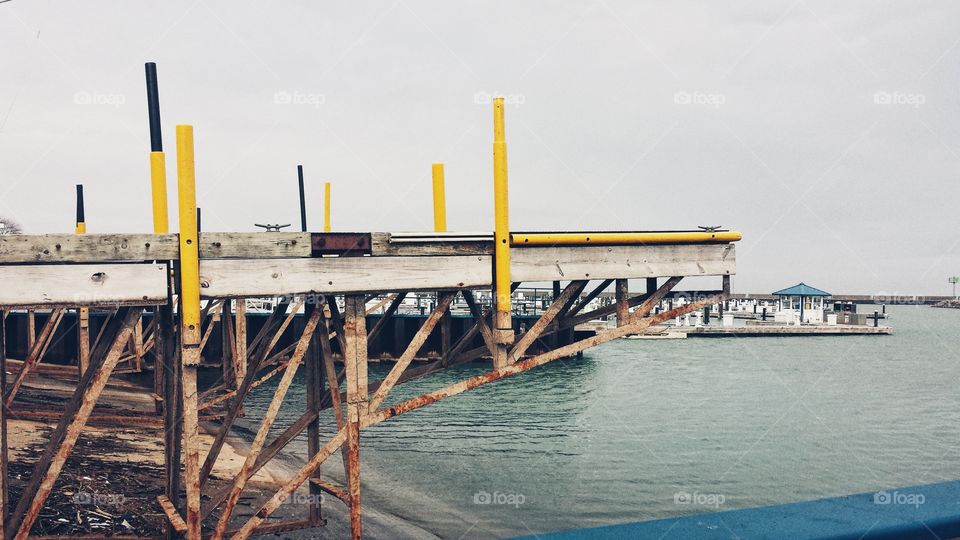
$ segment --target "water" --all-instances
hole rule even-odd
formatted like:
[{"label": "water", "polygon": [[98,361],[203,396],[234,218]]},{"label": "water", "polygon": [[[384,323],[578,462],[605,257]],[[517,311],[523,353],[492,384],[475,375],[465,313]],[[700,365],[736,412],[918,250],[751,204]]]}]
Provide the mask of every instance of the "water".
[{"label": "water", "polygon": [[[582,359],[562,360],[399,417],[362,432],[363,502],[413,522],[446,538],[500,537],[796,501],[960,478],[960,395],[955,386],[960,377],[960,311],[896,305],[888,309],[894,336],[687,339],[683,340],[618,340],[588,351]],[[477,365],[396,387],[393,402],[483,371],[485,366]],[[285,426],[304,410],[300,373],[284,407],[280,423]],[[252,399],[264,403],[273,392],[272,387],[260,389]],[[381,377],[390,366],[371,366],[371,380]],[[335,456],[325,468],[336,476],[342,468]],[[695,504],[677,504],[684,493],[691,495]],[[324,414],[325,431],[332,432],[333,418]]]}]

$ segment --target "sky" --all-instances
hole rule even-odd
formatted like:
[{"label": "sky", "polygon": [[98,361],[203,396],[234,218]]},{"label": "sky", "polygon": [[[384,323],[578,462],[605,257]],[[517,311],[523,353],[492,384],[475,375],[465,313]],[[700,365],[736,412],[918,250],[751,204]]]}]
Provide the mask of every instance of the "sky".
[{"label": "sky", "polygon": [[512,230],[654,230],[720,226],[741,231],[735,292],[770,292],[802,281],[837,294],[950,294],[947,276],[960,275],[957,201],[960,179],[960,3],[949,1],[880,1],[762,0],[733,2],[540,1],[232,2],[195,0],[156,3],[15,1],[0,3],[0,216],[18,221],[28,233],[73,231],[75,184],[84,184],[88,233],[151,231],[148,134],[143,64],[152,60],[158,67],[171,216],[176,212],[175,124],[194,125],[198,190],[204,231],[253,231],[255,223],[299,223],[296,164],[304,165],[311,230],[322,226],[323,182],[331,181],[333,231],[431,231],[431,162],[445,163],[448,229],[487,232],[493,229],[492,95],[505,95],[510,187],[510,217]]}]

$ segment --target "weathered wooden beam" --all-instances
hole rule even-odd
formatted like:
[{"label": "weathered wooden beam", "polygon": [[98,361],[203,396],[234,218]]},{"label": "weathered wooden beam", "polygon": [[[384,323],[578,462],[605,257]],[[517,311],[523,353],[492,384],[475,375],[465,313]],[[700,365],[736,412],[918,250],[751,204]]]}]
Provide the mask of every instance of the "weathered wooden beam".
[{"label": "weathered wooden beam", "polygon": [[383,380],[369,401],[369,407],[374,410],[380,406],[394,386],[403,372],[409,365],[448,309],[457,292],[444,292],[439,299],[435,308],[427,318],[412,339],[406,349]]},{"label": "weathered wooden beam", "polygon": [[657,304],[683,279],[683,276],[675,276],[670,278],[652,294],[632,313],[627,316],[627,322],[635,322],[648,315]]},{"label": "weathered wooden beam", "polygon": [[[326,329],[326,321],[324,317],[324,305],[314,300],[308,306],[308,310],[313,310],[310,316],[316,315],[320,317],[314,329],[310,334],[309,347],[305,354],[306,411],[314,417],[307,426],[307,447],[308,458],[319,452],[321,447],[319,414],[321,409],[324,390],[324,375],[322,355],[322,351],[319,340],[320,329]],[[322,487],[312,483],[308,487],[311,498],[309,508],[309,522],[318,525],[322,523],[321,506]],[[319,480],[319,472],[313,474],[313,479]],[[256,474],[251,471],[251,475]]]},{"label": "weathered wooden beam", "polygon": [[208,297],[226,297],[315,293],[391,292],[401,290],[433,290],[489,286],[491,278],[490,270],[491,258],[486,256],[433,256],[429,257],[345,257],[285,260],[282,266],[271,260],[201,260],[200,270],[203,296]]},{"label": "weathered wooden beam", "polygon": [[65,310],[61,308],[55,308],[50,314],[33,346],[30,350],[17,375],[10,387],[4,395],[3,399],[3,403],[6,407],[10,407],[14,400],[19,389],[32,369],[40,362],[49,344],[53,339],[55,332],[61,321],[64,315]]},{"label": "weathered wooden beam", "polygon": [[686,245],[589,246],[537,247],[513,249],[511,253],[511,278],[516,281],[536,281],[633,278],[676,276],[704,276],[734,274],[736,269],[734,244],[692,244]]},{"label": "weathered wooden beam", "polygon": [[166,495],[158,495],[157,500],[165,514],[171,527],[178,533],[186,533],[187,529],[187,525],[183,518],[170,500]]},{"label": "weathered wooden beam", "polygon": [[361,534],[360,464],[359,443],[360,419],[369,412],[369,401],[367,371],[368,356],[364,302],[362,296],[348,295],[345,299],[345,314],[344,331],[346,339],[346,347],[344,354],[347,388],[347,406],[345,462],[348,492],[350,496],[351,539],[360,540]]},{"label": "weathered wooden beam", "polygon": [[36,265],[0,266],[0,283],[11,283],[17,286],[0,288],[0,306],[43,307],[64,307],[106,305],[155,305],[166,301],[167,295],[166,265],[151,263],[131,264]]},{"label": "weathered wooden beam", "polygon": [[23,491],[15,511],[6,521],[6,535],[17,540],[25,540],[84,427],[113,369],[119,360],[133,327],[140,315],[140,309],[122,308],[108,334],[111,338],[110,343],[94,351],[89,369],[80,380],[72,397],[65,407],[63,415],[38,461],[27,485]]},{"label": "weathered wooden beam", "polygon": [[[179,256],[179,242],[177,234],[45,234],[41,235],[4,235],[0,240],[0,264],[45,262],[76,263],[116,261],[178,260]],[[311,256],[311,233],[291,232],[268,232],[246,233],[211,232],[199,234],[199,253],[201,258],[279,258]]]},{"label": "weathered wooden beam", "polygon": [[475,255],[484,255],[491,256],[493,252],[493,235],[489,233],[459,233],[431,234],[418,237],[409,234],[381,232],[375,232],[371,234],[372,239],[371,252],[372,256]]},{"label": "weathered wooden beam", "polygon": [[468,305],[469,309],[475,320],[474,321],[475,326],[482,336],[483,340],[485,344],[492,354],[496,351],[496,345],[492,330],[487,322],[487,318],[491,315],[488,313],[484,313],[479,306],[472,291],[464,290],[463,296]]}]

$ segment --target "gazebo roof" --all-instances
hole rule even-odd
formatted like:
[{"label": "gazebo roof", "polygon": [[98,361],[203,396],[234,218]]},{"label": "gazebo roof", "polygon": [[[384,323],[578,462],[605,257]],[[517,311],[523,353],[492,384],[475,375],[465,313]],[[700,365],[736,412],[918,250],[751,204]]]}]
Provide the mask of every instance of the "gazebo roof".
[{"label": "gazebo roof", "polygon": [[824,291],[807,285],[802,282],[794,286],[777,291],[771,294],[778,296],[806,296],[810,297],[821,296],[826,297],[832,295],[829,293]]}]

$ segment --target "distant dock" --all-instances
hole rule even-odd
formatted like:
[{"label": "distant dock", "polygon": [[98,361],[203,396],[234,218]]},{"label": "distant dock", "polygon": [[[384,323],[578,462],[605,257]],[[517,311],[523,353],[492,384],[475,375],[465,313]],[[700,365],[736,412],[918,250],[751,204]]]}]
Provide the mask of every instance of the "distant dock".
[{"label": "distant dock", "polygon": [[888,335],[894,333],[891,326],[839,325],[779,325],[711,326],[689,327],[672,327],[665,333],[682,333],[686,338],[699,337],[761,337],[784,336],[830,336],[853,335]]}]

